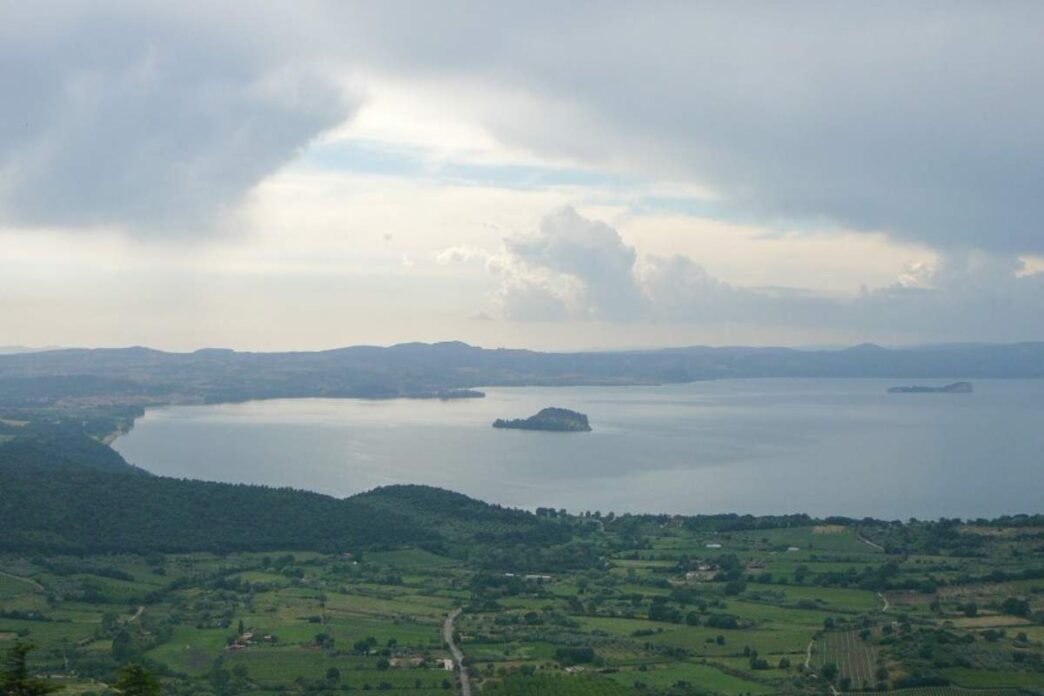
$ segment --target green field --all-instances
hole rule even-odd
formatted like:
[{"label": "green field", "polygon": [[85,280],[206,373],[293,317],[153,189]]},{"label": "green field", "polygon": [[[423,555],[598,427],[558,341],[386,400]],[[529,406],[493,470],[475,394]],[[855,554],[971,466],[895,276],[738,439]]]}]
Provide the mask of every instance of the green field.
[{"label": "green field", "polygon": [[43,588],[0,574],[0,651],[21,639],[34,642],[30,668],[63,681],[69,694],[102,693],[121,665],[141,662],[160,675],[169,694],[309,694],[371,691],[392,694],[457,692],[457,673],[444,667],[449,653],[441,638],[442,622],[455,607],[464,609],[454,628],[468,661],[476,694],[571,696],[643,696],[821,694],[846,687],[866,693],[902,679],[946,679],[952,686],[895,690],[909,696],[964,696],[1044,692],[1044,568],[1038,578],[1011,575],[1039,567],[1040,546],[1033,534],[993,535],[980,543],[975,554],[917,553],[933,536],[916,526],[901,533],[911,552],[887,555],[860,541],[865,532],[886,541],[899,527],[859,529],[834,524],[725,531],[708,522],[686,526],[651,517],[624,517],[594,529],[585,517],[567,517],[559,524],[575,526],[575,538],[564,545],[467,543],[452,547],[385,546],[348,554],[295,551],[159,554],[1,555],[0,570],[39,581]]}]

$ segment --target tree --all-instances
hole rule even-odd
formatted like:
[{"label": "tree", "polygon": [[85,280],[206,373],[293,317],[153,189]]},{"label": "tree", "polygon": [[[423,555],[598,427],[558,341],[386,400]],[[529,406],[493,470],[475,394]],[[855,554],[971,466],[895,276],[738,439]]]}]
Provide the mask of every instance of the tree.
[{"label": "tree", "polygon": [[116,661],[121,663],[126,662],[132,658],[134,654],[134,645],[132,635],[126,630],[122,628],[116,630],[112,640],[111,651],[112,656]]},{"label": "tree", "polygon": [[159,696],[161,692],[161,686],[159,680],[151,673],[140,665],[129,665],[120,670],[118,679],[115,684],[116,690],[124,696]]},{"label": "tree", "polygon": [[833,663],[827,663],[821,668],[820,672],[823,678],[830,682],[834,681],[838,675],[839,671],[837,665]]},{"label": "tree", "polygon": [[1025,617],[1030,615],[1030,605],[1027,600],[1019,598],[1009,597],[1002,602],[1000,608],[1003,613],[1011,615]]},{"label": "tree", "polygon": [[596,655],[593,649],[589,646],[579,646],[575,647],[566,647],[558,648],[555,653],[555,659],[563,665],[572,665],[589,663],[595,660]]},{"label": "tree", "polygon": [[0,693],[4,696],[40,696],[58,691],[65,687],[38,678],[30,677],[27,664],[27,654],[35,648],[34,644],[18,641],[8,652],[5,662],[5,669],[0,675]]},{"label": "tree", "polygon": [[746,590],[746,582],[740,579],[735,579],[727,582],[724,587],[724,594],[728,596],[734,596],[740,594]]}]

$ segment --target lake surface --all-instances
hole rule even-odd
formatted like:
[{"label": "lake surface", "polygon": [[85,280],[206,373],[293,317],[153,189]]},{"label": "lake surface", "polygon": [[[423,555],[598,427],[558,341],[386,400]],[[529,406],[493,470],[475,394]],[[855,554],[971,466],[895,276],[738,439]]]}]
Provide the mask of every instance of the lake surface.
[{"label": "lake surface", "polygon": [[[773,379],[716,381],[654,387],[562,387],[488,388],[486,398],[450,401],[297,399],[153,409],[113,446],[129,461],[160,475],[302,488],[342,496],[393,483],[422,483],[456,490],[494,503],[531,508],[541,506],[582,510],[694,513],[731,512],[837,514],[891,518],[979,517],[1022,512],[1044,512],[1044,381],[978,380],[973,394],[885,394],[887,386],[916,383],[903,380]],[[553,433],[492,429],[494,418],[525,417],[548,405],[570,408],[589,414],[594,433]]]}]

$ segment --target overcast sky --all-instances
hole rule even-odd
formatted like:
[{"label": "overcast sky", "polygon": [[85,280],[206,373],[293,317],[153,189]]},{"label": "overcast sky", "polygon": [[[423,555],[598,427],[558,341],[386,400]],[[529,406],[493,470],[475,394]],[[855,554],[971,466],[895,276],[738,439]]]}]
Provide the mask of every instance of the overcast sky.
[{"label": "overcast sky", "polygon": [[917,3],[479,2],[61,2],[0,0],[0,345],[147,345],[183,351],[209,345],[264,350],[458,339],[481,345],[563,349],[699,344],[823,344],[1044,340],[1044,2]]}]

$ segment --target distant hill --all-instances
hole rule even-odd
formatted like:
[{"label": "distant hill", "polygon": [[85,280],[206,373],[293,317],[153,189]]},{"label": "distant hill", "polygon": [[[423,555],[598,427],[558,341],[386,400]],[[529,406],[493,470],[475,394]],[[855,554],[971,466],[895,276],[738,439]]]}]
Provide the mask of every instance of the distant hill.
[{"label": "distant hill", "polygon": [[898,386],[887,389],[887,393],[898,394],[968,394],[973,392],[973,385],[969,382],[956,382],[941,386],[926,386],[922,385],[904,386]]},{"label": "distant hill", "polygon": [[432,344],[410,343],[388,347],[360,346],[315,352],[256,353],[209,349],[188,353],[169,353],[140,347],[120,349],[70,349],[0,356],[0,406],[22,407],[49,403],[64,397],[86,399],[108,396],[124,404],[164,401],[223,402],[276,397],[345,397],[386,398],[402,396],[428,396],[481,386],[658,384],[736,377],[866,377],[963,379],[986,378],[1044,378],[1044,342],[996,345],[966,344],[893,349],[867,344],[841,350],[799,350],[787,348],[693,347],[643,351],[552,353],[504,349],[488,350],[457,342]]},{"label": "distant hill", "polygon": [[494,505],[451,491],[420,485],[395,485],[375,489],[355,496],[349,500],[363,503],[376,509],[396,512],[427,528],[436,528],[448,539],[468,539],[491,542],[529,542],[546,541],[561,542],[568,538],[560,526],[551,524],[526,511]]},{"label": "distant hill", "polygon": [[47,346],[35,347],[16,345],[7,345],[3,346],[0,346],[0,354],[9,354],[35,352],[43,352],[45,351],[61,349],[61,346]]}]

